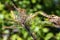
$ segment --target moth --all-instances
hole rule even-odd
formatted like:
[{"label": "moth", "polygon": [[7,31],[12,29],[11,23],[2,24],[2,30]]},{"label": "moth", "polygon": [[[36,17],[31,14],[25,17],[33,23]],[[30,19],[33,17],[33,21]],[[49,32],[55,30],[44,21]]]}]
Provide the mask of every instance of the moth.
[{"label": "moth", "polygon": [[51,22],[55,25],[52,25],[57,28],[60,28],[60,17],[55,15],[49,15],[42,11],[43,12],[40,12],[41,15],[48,18],[50,20],[47,20]]}]

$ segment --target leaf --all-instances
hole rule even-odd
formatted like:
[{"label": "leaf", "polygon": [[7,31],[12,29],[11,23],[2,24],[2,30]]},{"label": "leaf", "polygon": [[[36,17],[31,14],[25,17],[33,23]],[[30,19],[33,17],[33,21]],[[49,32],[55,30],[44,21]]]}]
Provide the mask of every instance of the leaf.
[{"label": "leaf", "polygon": [[48,28],[44,28],[42,29],[44,33],[50,32],[49,31],[49,29]]},{"label": "leaf", "polygon": [[18,36],[20,35],[15,34],[11,36],[11,40],[17,40],[15,39],[19,40],[21,40],[23,39]]},{"label": "leaf", "polygon": [[0,10],[3,10],[4,6],[3,3],[2,5],[0,1]]},{"label": "leaf", "polygon": [[0,19],[3,19],[4,17],[4,15],[2,14],[0,14]]},{"label": "leaf", "polygon": [[31,0],[32,3],[36,3],[36,0]]},{"label": "leaf", "polygon": [[16,20],[15,19],[16,16],[13,11],[11,9],[11,15],[12,19]]},{"label": "leaf", "polygon": [[48,40],[53,37],[53,33],[48,33],[45,37],[45,38],[43,39]]},{"label": "leaf", "polygon": [[37,4],[36,7],[37,9],[41,9],[43,7],[39,4]]},{"label": "leaf", "polygon": [[39,31],[39,27],[37,26],[36,26],[34,31],[37,32]]},{"label": "leaf", "polygon": [[56,34],[56,39],[59,40],[60,40],[60,32]]}]

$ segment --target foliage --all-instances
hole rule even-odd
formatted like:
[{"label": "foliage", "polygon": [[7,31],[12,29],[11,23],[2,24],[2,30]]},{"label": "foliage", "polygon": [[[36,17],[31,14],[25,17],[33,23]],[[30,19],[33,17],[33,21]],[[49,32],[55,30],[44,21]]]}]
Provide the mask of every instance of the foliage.
[{"label": "foliage", "polygon": [[[50,25],[52,25],[52,23],[50,23],[49,21],[46,21],[46,20],[49,20],[41,15],[38,15],[38,16],[34,17],[34,19],[31,19],[31,21],[29,21],[28,25],[30,25],[30,28],[32,32],[34,32],[36,34],[37,37],[37,40],[60,40],[60,28],[56,28]],[[41,10],[42,11],[46,12],[47,14],[51,15],[51,14],[54,14],[58,16],[60,16],[60,4],[59,4],[60,3],[60,0],[14,0],[18,7],[20,7],[26,9],[27,12],[27,14],[31,14],[32,12],[33,14],[36,12]],[[8,26],[8,27],[14,25],[17,26],[18,29],[19,29],[19,32],[15,33],[18,34],[18,40],[20,39],[20,40],[32,40],[32,37],[28,33],[25,28],[22,27],[21,26],[17,24],[15,25],[15,23],[13,21],[10,21],[10,19],[13,19],[14,16],[11,14],[11,12],[10,12],[11,10],[10,11],[8,6],[6,6],[6,3],[8,3],[10,5],[10,7],[12,7],[12,3],[11,3],[11,0],[4,0],[4,1],[3,0],[0,0],[0,33],[2,33],[4,31],[4,29],[2,29],[2,27]],[[12,40],[16,39],[14,37],[17,36],[14,34],[14,32],[11,32],[11,38],[12,38]],[[17,12],[14,10],[14,13],[17,14]],[[0,38],[0,40],[2,40],[2,38]],[[1,31],[2,30],[2,31]],[[15,35],[15,36],[14,36]],[[14,36],[14,37],[13,36]]]}]

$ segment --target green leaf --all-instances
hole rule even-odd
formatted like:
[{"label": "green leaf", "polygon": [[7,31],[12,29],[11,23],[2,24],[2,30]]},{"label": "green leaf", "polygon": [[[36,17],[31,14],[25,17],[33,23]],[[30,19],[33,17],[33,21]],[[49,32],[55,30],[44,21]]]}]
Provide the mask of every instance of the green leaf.
[{"label": "green leaf", "polygon": [[31,0],[32,3],[36,3],[36,0]]},{"label": "green leaf", "polygon": [[48,28],[44,28],[42,29],[44,33],[50,32],[49,31],[49,29]]},{"label": "green leaf", "polygon": [[24,5],[25,3],[26,5],[31,3],[29,2],[31,1],[22,1]]},{"label": "green leaf", "polygon": [[45,38],[43,39],[48,40],[53,37],[53,33],[48,33],[45,37]]},{"label": "green leaf", "polygon": [[19,35],[15,34],[11,36],[11,40],[22,40],[21,36],[20,38]]},{"label": "green leaf", "polygon": [[0,2],[0,10],[3,10],[4,9],[4,5]]},{"label": "green leaf", "polygon": [[4,17],[4,15],[2,14],[0,14],[0,19],[3,19]]},{"label": "green leaf", "polygon": [[39,31],[39,27],[37,26],[36,26],[34,31],[37,32]]},{"label": "green leaf", "polygon": [[37,4],[36,7],[38,9],[42,9],[42,6],[39,4]]},{"label": "green leaf", "polygon": [[56,34],[56,39],[59,40],[60,40],[60,32]]}]

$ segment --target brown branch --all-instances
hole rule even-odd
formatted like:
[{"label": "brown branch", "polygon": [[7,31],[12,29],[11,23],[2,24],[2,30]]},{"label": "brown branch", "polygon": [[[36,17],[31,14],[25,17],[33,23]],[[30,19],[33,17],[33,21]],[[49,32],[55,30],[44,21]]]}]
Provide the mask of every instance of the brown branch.
[{"label": "brown branch", "polygon": [[[35,36],[34,36],[30,30],[29,26],[25,24],[26,17],[27,19],[26,13],[24,9],[22,10],[16,7],[14,2],[15,1],[11,0],[13,5],[15,9],[19,12],[20,20],[19,20],[21,24],[25,29],[26,27],[26,29],[30,35],[31,35],[34,40],[37,40]],[[18,20],[18,19],[17,18],[17,20]]]},{"label": "brown branch", "polygon": [[27,18],[26,22],[30,21],[29,20],[34,18],[35,16],[40,15],[41,15],[48,18],[49,20],[48,21],[54,24],[51,26],[53,26],[57,28],[60,28],[60,17],[59,17],[55,15],[49,15],[42,11],[37,11],[39,12],[34,12],[36,13],[32,15]]}]

